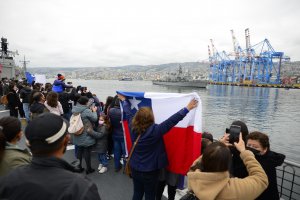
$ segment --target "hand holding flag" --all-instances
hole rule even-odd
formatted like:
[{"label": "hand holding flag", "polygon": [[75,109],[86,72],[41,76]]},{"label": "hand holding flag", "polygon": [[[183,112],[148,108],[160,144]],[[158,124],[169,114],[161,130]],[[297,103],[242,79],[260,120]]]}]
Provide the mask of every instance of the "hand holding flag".
[{"label": "hand holding flag", "polygon": [[[168,170],[172,172],[185,175],[195,159],[200,157],[202,125],[202,109],[201,100],[197,93],[184,94],[172,93],[154,93],[132,92],[127,92],[117,91],[118,97],[122,101],[126,100],[130,105],[131,112],[135,113],[140,107],[151,107],[155,118],[155,124],[159,124],[170,117],[177,111],[184,107],[190,112],[167,133],[163,137],[169,164]],[[123,118],[124,137],[127,151],[129,152],[132,144],[128,123],[124,115]]]}]

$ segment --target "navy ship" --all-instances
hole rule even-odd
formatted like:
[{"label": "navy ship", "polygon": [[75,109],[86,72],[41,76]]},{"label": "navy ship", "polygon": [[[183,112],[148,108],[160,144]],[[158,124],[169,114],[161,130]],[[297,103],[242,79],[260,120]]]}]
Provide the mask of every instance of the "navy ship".
[{"label": "navy ship", "polygon": [[183,72],[182,67],[180,64],[177,72],[175,73],[171,73],[163,79],[154,80],[151,82],[155,85],[171,86],[184,87],[204,88],[206,88],[208,81],[204,77],[200,77],[200,79],[192,79],[194,78],[190,75],[185,75]]},{"label": "navy ship", "polygon": [[0,63],[0,78],[9,78],[7,79],[15,78],[16,74],[16,67],[15,62],[13,58],[16,55],[18,55],[18,53],[16,50],[15,52],[11,51],[8,50],[8,44],[7,39],[2,37],[1,40],[1,44]]}]

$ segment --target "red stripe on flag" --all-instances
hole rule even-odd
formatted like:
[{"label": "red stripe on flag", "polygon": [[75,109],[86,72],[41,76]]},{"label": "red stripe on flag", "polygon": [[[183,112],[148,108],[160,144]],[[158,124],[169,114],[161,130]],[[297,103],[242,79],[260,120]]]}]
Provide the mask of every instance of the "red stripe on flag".
[{"label": "red stripe on flag", "polygon": [[124,136],[126,149],[127,153],[128,156],[130,151],[131,150],[132,144],[130,133],[128,122],[127,120],[124,120],[123,123]]},{"label": "red stripe on flag", "polygon": [[167,168],[172,172],[179,174],[186,175],[190,167],[196,158],[200,157],[201,151],[201,142],[202,134],[193,131],[194,127],[190,126],[186,128],[174,127],[164,136],[164,141],[167,154],[168,158],[169,164]]}]

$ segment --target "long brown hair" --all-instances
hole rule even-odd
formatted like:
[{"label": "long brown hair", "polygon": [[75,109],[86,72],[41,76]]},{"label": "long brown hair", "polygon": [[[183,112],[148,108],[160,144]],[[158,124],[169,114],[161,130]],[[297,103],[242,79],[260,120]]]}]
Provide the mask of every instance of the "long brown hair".
[{"label": "long brown hair", "polygon": [[132,121],[132,128],[137,134],[141,134],[145,132],[147,128],[151,126],[154,122],[154,117],[152,109],[149,107],[141,107],[136,113]]},{"label": "long brown hair", "polygon": [[58,94],[55,92],[52,91],[48,93],[47,96],[47,104],[51,107],[52,107],[56,108],[58,105]]}]

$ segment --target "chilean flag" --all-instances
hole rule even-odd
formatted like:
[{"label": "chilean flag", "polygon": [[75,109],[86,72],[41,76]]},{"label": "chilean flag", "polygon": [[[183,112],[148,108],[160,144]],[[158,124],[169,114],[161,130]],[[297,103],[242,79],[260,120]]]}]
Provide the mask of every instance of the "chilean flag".
[{"label": "chilean flag", "polygon": [[[169,163],[168,170],[175,173],[185,175],[189,169],[194,160],[200,156],[201,146],[202,120],[202,107],[201,100],[197,93],[184,94],[174,93],[164,93],[142,92],[129,92],[117,91],[117,93],[122,94],[130,103],[132,112],[134,113],[141,107],[151,107],[153,111],[156,124],[159,124],[187,105],[190,101],[190,100],[194,98],[198,100],[198,106],[187,114],[185,118],[181,121],[166,134],[164,136],[164,141]],[[125,143],[127,152],[130,152],[132,144],[128,122],[125,115],[123,115],[123,124]]]}]

